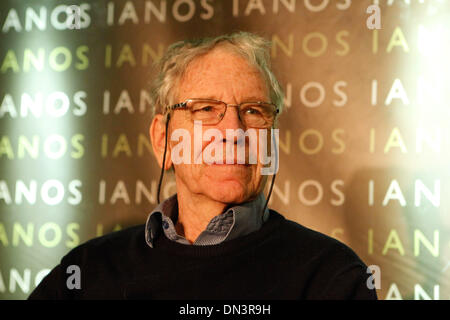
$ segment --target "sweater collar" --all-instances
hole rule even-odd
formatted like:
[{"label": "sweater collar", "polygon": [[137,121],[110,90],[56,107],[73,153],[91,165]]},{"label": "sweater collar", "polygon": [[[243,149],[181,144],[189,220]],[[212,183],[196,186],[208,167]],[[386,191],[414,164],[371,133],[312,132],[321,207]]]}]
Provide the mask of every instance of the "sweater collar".
[{"label": "sweater collar", "polygon": [[[198,237],[192,245],[213,245],[221,243],[224,241],[234,239],[245,235],[260,229],[262,225],[269,218],[269,211],[267,207],[263,215],[262,211],[265,204],[265,197],[261,192],[254,200],[239,204],[229,208],[224,212],[212,218],[203,232]],[[178,208],[177,195],[175,194],[158,205],[149,215],[146,222],[145,231],[145,236],[146,242],[152,249],[154,246],[154,240],[163,232],[168,239],[182,244],[191,245],[189,241],[177,233],[175,227],[178,217]]]}]

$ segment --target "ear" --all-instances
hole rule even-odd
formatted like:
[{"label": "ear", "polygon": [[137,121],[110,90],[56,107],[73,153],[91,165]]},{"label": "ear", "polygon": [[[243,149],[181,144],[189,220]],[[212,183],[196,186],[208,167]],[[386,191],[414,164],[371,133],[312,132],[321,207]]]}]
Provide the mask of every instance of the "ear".
[{"label": "ear", "polygon": [[[160,167],[162,167],[163,157],[165,145],[166,131],[166,124],[164,120],[165,117],[161,114],[157,114],[153,119],[149,129],[149,133],[152,145],[153,151]],[[170,150],[170,138],[168,137],[167,143],[167,147],[165,163],[165,170],[169,170],[172,165]]]}]

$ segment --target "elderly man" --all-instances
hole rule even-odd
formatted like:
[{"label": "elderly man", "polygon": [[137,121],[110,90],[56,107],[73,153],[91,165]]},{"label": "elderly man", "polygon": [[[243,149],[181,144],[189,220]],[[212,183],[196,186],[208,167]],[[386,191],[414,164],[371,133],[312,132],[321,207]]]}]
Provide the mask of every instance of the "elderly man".
[{"label": "elderly man", "polygon": [[[256,35],[241,32],[230,35],[177,43],[171,46],[160,62],[160,72],[152,91],[155,114],[149,131],[155,155],[163,172],[172,168],[175,174],[177,193],[160,204],[149,216],[145,225],[134,227],[91,240],[68,253],[29,297],[37,299],[111,299],[134,298],[163,299],[376,299],[375,291],[369,288],[367,268],[352,250],[340,242],[288,220],[275,211],[268,209],[263,190],[268,177],[264,170],[271,164],[253,155],[264,149],[272,156],[276,142],[274,130],[277,118],[282,109],[282,93],[269,65],[268,42]],[[81,272],[81,284],[77,287],[72,286],[66,271],[69,266],[78,266]],[[212,134],[197,138],[198,133],[208,131]],[[243,147],[246,154],[239,159],[239,149]],[[230,130],[242,134],[229,135]],[[246,134],[254,129],[258,134]]]}]

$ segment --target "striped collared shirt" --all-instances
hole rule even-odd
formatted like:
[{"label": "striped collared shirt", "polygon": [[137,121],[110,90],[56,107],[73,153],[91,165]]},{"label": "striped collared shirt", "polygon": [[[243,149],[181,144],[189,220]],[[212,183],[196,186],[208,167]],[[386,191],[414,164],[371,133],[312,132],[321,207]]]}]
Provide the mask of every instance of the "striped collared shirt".
[{"label": "striped collared shirt", "polygon": [[[202,231],[192,245],[210,245],[218,244],[226,240],[231,240],[258,230],[269,217],[269,211],[267,207],[263,215],[262,212],[265,203],[265,197],[261,192],[254,200],[231,207],[224,212],[212,218],[204,231]],[[160,233],[162,229],[166,237],[171,240],[179,243],[191,245],[187,239],[177,233],[175,227],[178,216],[178,208],[177,195],[175,194],[158,205],[148,216],[145,229],[145,235],[147,244],[153,248],[154,240]]]}]

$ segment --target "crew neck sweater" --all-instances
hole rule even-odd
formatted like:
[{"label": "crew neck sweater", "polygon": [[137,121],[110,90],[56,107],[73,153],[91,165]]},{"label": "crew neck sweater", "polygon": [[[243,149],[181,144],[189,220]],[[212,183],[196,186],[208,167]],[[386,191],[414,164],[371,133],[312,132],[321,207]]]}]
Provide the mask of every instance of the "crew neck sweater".
[{"label": "crew neck sweater", "polygon": [[[48,274],[31,294],[29,299],[200,299],[210,300],[214,299],[267,299],[271,300],[288,299],[376,299],[375,290],[370,290],[366,283],[369,276],[366,266],[350,248],[337,240],[286,219],[276,211],[270,210],[269,218],[260,229],[241,237],[213,245],[197,246],[183,244],[169,240],[163,233],[155,239],[155,248],[149,247],[145,240],[145,225],[140,225],[93,239],[71,250],[52,271]],[[68,289],[67,282],[71,281],[72,272],[67,272],[68,268],[74,264],[80,268],[81,288]]]}]

